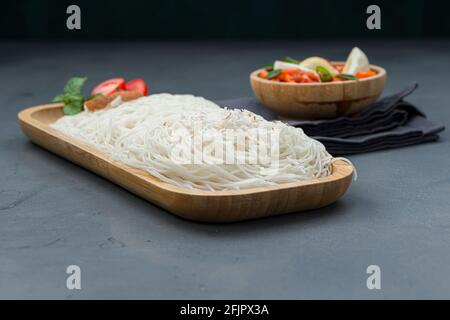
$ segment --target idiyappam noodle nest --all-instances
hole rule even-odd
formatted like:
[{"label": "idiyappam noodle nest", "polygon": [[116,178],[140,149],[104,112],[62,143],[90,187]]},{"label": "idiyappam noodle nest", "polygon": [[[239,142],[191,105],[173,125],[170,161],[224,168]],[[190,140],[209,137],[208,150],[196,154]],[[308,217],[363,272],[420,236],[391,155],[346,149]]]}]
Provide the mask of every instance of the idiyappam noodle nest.
[{"label": "idiyappam noodle nest", "polygon": [[[225,109],[206,99],[189,95],[155,94],[93,112],[85,111],[73,116],[63,116],[51,126],[63,133],[95,147],[106,153],[115,160],[145,171],[163,181],[180,187],[207,190],[237,190],[318,178],[330,175],[333,158],[321,143],[307,136],[301,128],[296,128],[280,122],[270,122],[247,110]],[[214,148],[218,140],[226,141],[223,154],[217,153]],[[261,132],[276,133],[276,140],[269,139],[261,139]],[[255,147],[272,151],[256,154],[264,159],[255,161]],[[243,135],[244,139],[227,138],[230,132]],[[228,156],[235,161],[222,161]],[[277,150],[275,162],[273,157],[273,150]],[[195,136],[200,130],[202,139]],[[251,135],[250,132],[258,132],[260,135]]]}]

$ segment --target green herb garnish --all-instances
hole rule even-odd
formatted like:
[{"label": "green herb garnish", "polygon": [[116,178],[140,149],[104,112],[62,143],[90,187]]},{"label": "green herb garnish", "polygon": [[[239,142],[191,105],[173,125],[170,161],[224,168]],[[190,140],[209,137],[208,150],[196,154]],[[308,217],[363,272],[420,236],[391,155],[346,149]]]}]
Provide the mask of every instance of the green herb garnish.
[{"label": "green herb garnish", "polygon": [[63,93],[56,96],[53,101],[56,102],[63,102],[64,104],[63,112],[67,115],[74,115],[80,113],[83,109],[84,102],[85,100],[81,94],[81,90],[83,86],[87,79],[88,78],[76,77],[72,77],[66,84],[63,90]]},{"label": "green herb garnish", "polygon": [[264,68],[265,70],[270,72],[271,71],[273,70],[273,64],[268,64],[270,65],[266,65]]},{"label": "green herb garnish", "polygon": [[331,73],[325,68],[321,66],[317,66],[316,68],[316,72],[318,73],[321,80],[321,82],[329,82],[333,81],[333,77]]},{"label": "green herb garnish", "polygon": [[288,56],[287,55],[284,59],[285,62],[287,62],[295,64],[299,64],[301,63],[300,61],[295,59]]},{"label": "green herb garnish", "polygon": [[271,71],[266,75],[266,79],[271,79],[277,76],[281,73],[282,69],[276,69]]},{"label": "green herb garnish", "polygon": [[356,80],[358,79],[354,76],[350,74],[337,74],[336,77],[339,78],[347,80]]}]

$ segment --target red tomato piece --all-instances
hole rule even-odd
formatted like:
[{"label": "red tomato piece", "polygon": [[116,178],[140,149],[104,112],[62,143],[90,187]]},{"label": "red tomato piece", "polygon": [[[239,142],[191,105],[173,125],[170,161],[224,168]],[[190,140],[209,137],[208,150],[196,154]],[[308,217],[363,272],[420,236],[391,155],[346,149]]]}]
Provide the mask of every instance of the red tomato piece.
[{"label": "red tomato piece", "polygon": [[266,70],[261,71],[258,75],[258,76],[262,78],[266,78],[266,77],[269,72]]},{"label": "red tomato piece", "polygon": [[300,82],[305,83],[310,83],[314,81],[312,80],[308,77],[309,76],[305,74],[303,75],[302,76],[302,81]]},{"label": "red tomato piece", "polygon": [[125,88],[128,91],[136,91],[145,96],[148,94],[148,88],[146,82],[141,79],[135,79],[128,81]]},{"label": "red tomato piece", "polygon": [[287,69],[285,69],[279,74],[278,79],[283,82],[288,82],[292,81],[292,75],[291,70]]},{"label": "red tomato piece", "polygon": [[345,66],[346,65],[334,65],[334,68],[340,73],[342,73]]},{"label": "red tomato piece", "polygon": [[309,78],[310,79],[314,82],[320,82],[320,78],[315,74],[313,73],[307,73],[307,75]]},{"label": "red tomato piece", "polygon": [[291,78],[293,82],[301,82],[302,76],[304,73],[303,71],[296,69],[294,69],[290,71]]},{"label": "red tomato piece", "polygon": [[91,93],[92,95],[101,94],[105,96],[106,96],[110,95],[119,90],[121,90],[125,89],[125,80],[122,78],[112,78],[101,83],[94,88]]},{"label": "red tomato piece", "polygon": [[359,79],[363,78],[366,78],[376,75],[376,72],[372,70],[370,70],[366,72],[362,71],[358,71],[355,76],[357,76],[355,77]]}]

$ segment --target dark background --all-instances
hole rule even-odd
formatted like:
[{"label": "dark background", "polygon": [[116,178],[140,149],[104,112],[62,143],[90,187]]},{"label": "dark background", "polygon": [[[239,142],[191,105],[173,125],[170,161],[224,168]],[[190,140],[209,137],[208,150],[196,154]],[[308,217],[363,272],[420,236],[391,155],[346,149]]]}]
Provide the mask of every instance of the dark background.
[{"label": "dark background", "polygon": [[[241,0],[216,1],[210,0],[134,0],[82,1],[18,0],[2,2],[2,12],[0,22],[0,39],[67,39],[72,40],[127,39],[271,39],[360,37],[369,38],[417,38],[450,36],[450,20],[448,16],[450,9],[450,1],[432,0],[363,1],[353,0],[311,0],[307,1],[295,0]],[[370,32],[366,28],[366,9],[371,3],[381,6],[382,18],[382,29]],[[79,4],[82,14],[82,30],[71,31],[66,28],[66,7],[71,4]]]},{"label": "dark background", "polygon": [[[17,113],[27,107],[50,102],[71,76],[88,76],[85,94],[97,84],[111,77],[144,78],[149,85],[149,92],[188,93],[214,100],[253,96],[248,77],[251,71],[286,55],[303,59],[314,54],[342,61],[355,45],[367,52],[371,62],[384,67],[389,73],[384,95],[395,93],[415,82],[421,85],[407,100],[420,108],[431,121],[450,127],[450,112],[448,76],[450,72],[450,38],[438,38],[449,35],[448,4],[443,1],[376,1],[382,8],[382,31],[370,31],[365,28],[367,1],[247,1],[78,1],[82,10],[82,31],[66,30],[66,8],[72,1],[30,1],[2,0],[0,18],[0,299],[61,299],[346,299],[450,299],[450,214],[450,186],[447,166],[450,155],[450,131],[443,131],[440,142],[351,156],[359,177],[343,198],[334,205],[308,212],[227,225],[191,223],[177,218],[103,179],[28,142],[17,124]],[[82,268],[82,290],[67,291],[65,270],[72,263]],[[366,290],[366,268],[370,263],[382,267],[382,290]]]}]

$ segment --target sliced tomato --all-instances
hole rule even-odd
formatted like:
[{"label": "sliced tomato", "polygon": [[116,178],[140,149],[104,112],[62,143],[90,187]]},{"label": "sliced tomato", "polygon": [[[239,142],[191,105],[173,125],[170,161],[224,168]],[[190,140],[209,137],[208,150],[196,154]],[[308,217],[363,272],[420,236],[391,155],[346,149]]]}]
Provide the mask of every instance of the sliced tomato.
[{"label": "sliced tomato", "polygon": [[310,83],[314,81],[310,79],[307,74],[303,74],[302,76],[301,83]]},{"label": "sliced tomato", "polygon": [[370,70],[366,72],[362,71],[358,71],[355,76],[359,79],[366,78],[376,75],[376,72],[372,70]]},{"label": "sliced tomato", "polygon": [[257,75],[261,78],[266,78],[266,77],[269,72],[266,70],[264,70],[262,71]]},{"label": "sliced tomato", "polygon": [[283,82],[288,82],[292,80],[292,77],[290,73],[290,70],[286,69],[283,69],[279,75],[278,74],[278,79]]},{"label": "sliced tomato", "polygon": [[307,73],[307,76],[314,82],[320,82],[320,79],[318,75],[313,73]]},{"label": "sliced tomato", "polygon": [[292,70],[291,73],[292,80],[295,82],[301,82],[302,78],[302,77],[305,73],[301,70]]},{"label": "sliced tomato", "polygon": [[343,73],[343,68],[344,70],[345,65],[334,65],[334,67],[339,73]]},{"label": "sliced tomato", "polygon": [[124,90],[126,86],[125,80],[122,78],[112,78],[101,83],[94,88],[91,93],[93,95],[97,94],[101,94],[105,96],[108,96],[119,90]]},{"label": "sliced tomato", "polygon": [[145,96],[148,94],[148,88],[146,82],[141,79],[135,79],[128,81],[125,88],[128,91],[136,91]]}]

